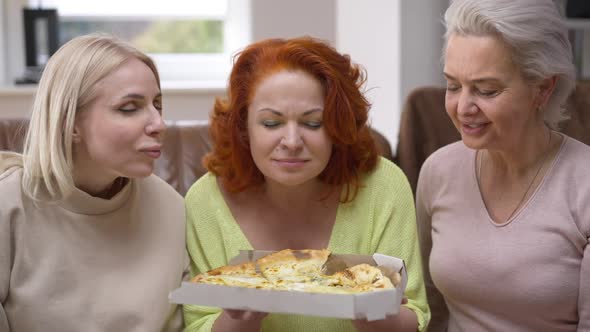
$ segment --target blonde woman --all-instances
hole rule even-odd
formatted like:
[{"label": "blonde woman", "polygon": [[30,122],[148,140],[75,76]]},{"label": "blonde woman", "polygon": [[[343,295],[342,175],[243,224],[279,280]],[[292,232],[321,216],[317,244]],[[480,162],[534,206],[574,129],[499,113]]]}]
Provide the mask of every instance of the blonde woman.
[{"label": "blonde woman", "polygon": [[186,264],[183,198],[166,183],[152,174],[155,159],[160,155],[162,136],[165,130],[158,73],[151,59],[128,44],[108,36],[92,35],[76,38],[65,44],[49,61],[39,84],[23,155],[0,153],[0,331],[157,331],[180,330],[182,318],[178,309],[168,303],[167,293],[179,285]]}]

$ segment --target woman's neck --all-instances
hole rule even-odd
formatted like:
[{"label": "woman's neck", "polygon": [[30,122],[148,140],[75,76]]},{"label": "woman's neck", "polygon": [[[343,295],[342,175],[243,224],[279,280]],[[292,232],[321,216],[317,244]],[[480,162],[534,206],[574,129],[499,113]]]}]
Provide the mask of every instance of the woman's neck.
[{"label": "woman's neck", "polygon": [[75,185],[79,190],[83,191],[92,196],[105,199],[109,199],[115,196],[119,192],[120,192],[129,179],[123,177],[107,176],[103,177],[95,176],[90,172],[78,172],[74,171],[74,181]]},{"label": "woman's neck", "polygon": [[335,191],[330,185],[323,183],[318,180],[295,186],[286,186],[269,181],[265,182],[260,189],[259,192],[272,207],[278,210],[288,212],[302,212],[311,207],[311,204],[316,204],[335,195],[339,196],[339,192]]},{"label": "woman's neck", "polygon": [[558,135],[553,133],[550,129],[543,125],[543,127],[537,129],[522,133],[518,139],[510,146],[505,149],[489,149],[484,152],[481,157],[483,163],[489,163],[495,171],[497,176],[519,177],[527,174],[531,168],[536,168],[543,161],[553,148],[558,140]]}]

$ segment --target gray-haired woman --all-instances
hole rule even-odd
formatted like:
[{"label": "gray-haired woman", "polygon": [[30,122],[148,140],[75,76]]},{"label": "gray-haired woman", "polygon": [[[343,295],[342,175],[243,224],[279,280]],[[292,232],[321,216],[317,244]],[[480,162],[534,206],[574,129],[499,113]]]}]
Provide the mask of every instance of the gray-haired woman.
[{"label": "gray-haired woman", "polygon": [[429,300],[432,310],[431,331],[590,331],[590,206],[589,147],[554,130],[565,117],[563,105],[574,85],[574,71],[566,27],[552,0],[457,0],[452,2],[445,15],[446,28],[444,59],[444,75],[447,81],[446,110],[462,137],[462,141],[440,149],[425,162],[420,175],[417,193],[417,213]]}]

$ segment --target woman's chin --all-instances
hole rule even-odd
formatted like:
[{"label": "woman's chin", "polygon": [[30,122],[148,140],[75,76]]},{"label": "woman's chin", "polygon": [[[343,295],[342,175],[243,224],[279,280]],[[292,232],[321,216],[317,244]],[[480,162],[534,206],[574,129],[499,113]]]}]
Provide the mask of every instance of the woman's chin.
[{"label": "woman's chin", "polygon": [[154,169],[153,165],[151,166],[147,166],[139,167],[132,169],[128,170],[125,172],[121,172],[122,176],[129,178],[136,179],[144,178],[148,177],[152,174],[153,174]]},{"label": "woman's chin", "polygon": [[465,146],[471,149],[478,150],[485,149],[487,145],[483,140],[479,139],[475,139],[472,137],[462,135],[462,141]]}]

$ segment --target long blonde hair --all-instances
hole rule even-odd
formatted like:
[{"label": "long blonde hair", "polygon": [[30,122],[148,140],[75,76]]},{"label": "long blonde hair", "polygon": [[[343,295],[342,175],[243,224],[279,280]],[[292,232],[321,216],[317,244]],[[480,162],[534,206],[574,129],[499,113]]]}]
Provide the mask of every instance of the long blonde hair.
[{"label": "long blonde hair", "polygon": [[129,44],[112,36],[103,34],[93,34],[75,38],[63,45],[49,60],[42,75],[34,101],[32,113],[24,147],[23,192],[36,201],[58,201],[68,196],[75,188],[73,176],[73,131],[76,114],[90,104],[97,96],[98,92],[96,88],[97,83],[127,60],[132,58],[136,58],[146,64],[153,72],[160,86],[160,79],[154,63],[149,57]]}]

